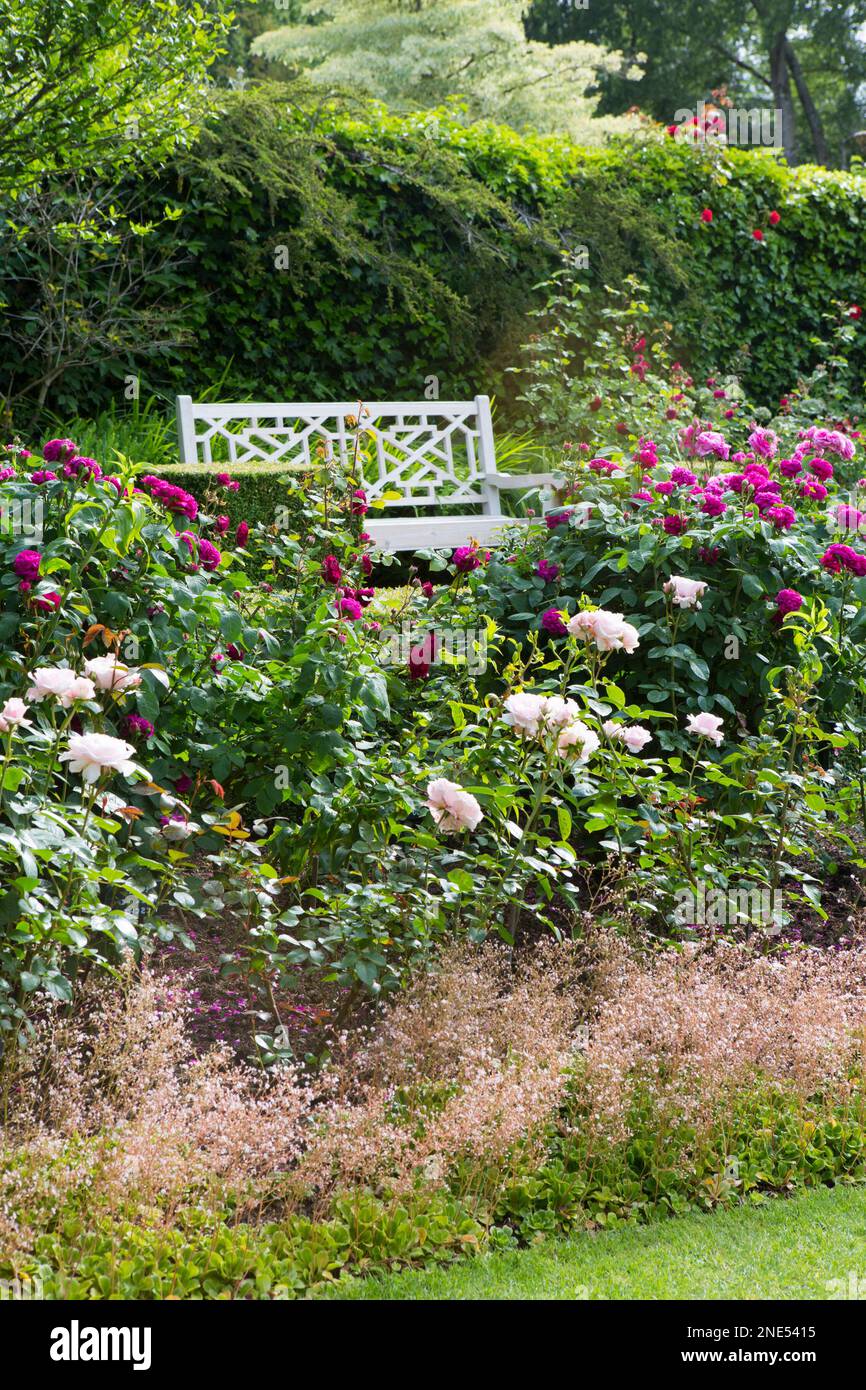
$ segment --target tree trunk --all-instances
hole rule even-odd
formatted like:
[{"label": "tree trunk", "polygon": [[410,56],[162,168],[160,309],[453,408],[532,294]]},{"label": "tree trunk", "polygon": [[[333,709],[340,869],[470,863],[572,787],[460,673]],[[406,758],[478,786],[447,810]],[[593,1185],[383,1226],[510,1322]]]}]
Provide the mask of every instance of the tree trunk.
[{"label": "tree trunk", "polygon": [[786,33],[782,32],[777,37],[770,50],[770,64],[771,84],[776,111],[781,112],[782,128],[782,142],[788,164],[793,164],[796,159],[796,135],[795,114],[790,84],[790,77],[787,59],[788,42]]},{"label": "tree trunk", "polygon": [[829,152],[821,120],[807,84],[798,58],[787,36],[785,42],[785,57],[787,66],[794,80],[797,90],[812,136],[816,161],[823,165],[829,165]]}]

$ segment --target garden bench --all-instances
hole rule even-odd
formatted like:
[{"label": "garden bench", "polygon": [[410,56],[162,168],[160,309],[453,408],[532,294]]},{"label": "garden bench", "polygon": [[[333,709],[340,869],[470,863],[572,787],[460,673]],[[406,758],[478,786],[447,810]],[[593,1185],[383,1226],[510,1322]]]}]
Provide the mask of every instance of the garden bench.
[{"label": "garden bench", "polygon": [[[449,402],[200,403],[185,395],[176,398],[180,457],[186,465],[274,464],[286,470],[308,471],[322,465],[317,449],[324,443],[329,457],[337,457],[345,468],[351,467],[356,438],[350,420],[362,412],[366,428],[359,480],[371,506],[364,525],[376,545],[387,551],[458,547],[472,540],[494,545],[503,527],[527,522],[502,513],[501,491],[540,489],[544,500],[555,481],[553,473],[504,474],[497,471],[489,396],[479,395],[473,401]],[[382,515],[413,508],[423,511],[423,515]]]}]

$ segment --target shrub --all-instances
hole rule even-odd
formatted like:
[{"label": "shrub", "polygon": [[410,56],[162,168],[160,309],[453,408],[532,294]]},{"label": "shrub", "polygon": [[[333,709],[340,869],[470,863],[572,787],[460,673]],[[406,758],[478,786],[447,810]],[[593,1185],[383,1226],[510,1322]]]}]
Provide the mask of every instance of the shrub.
[{"label": "shrub", "polygon": [[[775,480],[778,430],[725,421],[732,443],[742,442],[742,475],[717,475],[706,460],[731,448],[714,425],[723,406],[709,386],[698,390],[676,379],[632,372],[645,391],[682,396],[691,410],[632,443],[566,466],[562,509],[491,555],[472,544],[426,562],[448,585],[414,582],[385,599],[369,583],[375,561],[363,529],[368,502],[356,478],[329,460],[278,484],[285,498],[272,525],[231,528],[220,508],[244,497],[246,478],[206,472],[198,498],[160,474],[106,481],[63,440],[46,447],[60,469],[35,470],[17,445],[2,488],[12,509],[45,503],[39,552],[14,539],[4,549],[5,698],[38,704],[36,719],[6,729],[6,798],[17,838],[7,846],[5,973],[17,1009],[43,988],[68,994],[77,969],[112,962],[124,939],[142,944],[183,926],[173,914],[232,911],[246,926],[225,969],[249,972],[272,1022],[256,1038],[270,1061],[286,1047],[275,996],[309,971],[355,998],[391,990],[449,934],[516,938],[532,926],[577,931],[588,877],[632,874],[632,912],[690,931],[702,891],[725,894],[741,885],[773,899],[773,914],[737,911],[725,926],[779,930],[798,901],[820,906],[820,877],[804,867],[833,839],[859,858],[866,768],[858,653],[861,556],[827,532],[828,451],[842,481],[856,445],[850,434],[776,421],[791,455]],[[70,734],[133,734],[147,754],[139,786],[95,806],[87,783],[72,812],[87,835],[65,846],[74,859],[67,888],[43,875],[23,833],[41,795],[71,798],[57,761]],[[84,681],[67,709],[62,689],[38,701],[25,679],[40,663],[72,682],[94,641],[136,673],[103,698]],[[113,951],[96,950],[89,918],[60,929],[74,883],[102,924],[116,921]],[[105,878],[124,871],[124,891],[149,899],[143,932],[121,912],[121,879],[110,892]],[[635,398],[634,429],[655,422],[654,407]],[[393,640],[407,629],[411,646],[395,655]],[[47,864],[57,832],[38,846]],[[87,864],[98,845],[100,873]]]},{"label": "shrub", "polygon": [[[322,125],[319,175],[326,187],[348,203],[360,238],[356,249],[311,265],[309,227],[298,214],[304,195],[268,201],[266,176],[251,169],[245,196],[212,201],[214,170],[242,142],[247,156],[258,135],[249,101],[219,118],[204,148],[208,163],[188,167],[186,236],[200,245],[196,275],[183,274],[193,342],[207,342],[209,370],[228,370],[233,394],[255,399],[340,399],[350,390],[368,398],[418,398],[432,373],[446,399],[473,395],[507,362],[533,302],[532,287],[555,266],[560,247],[586,248],[586,281],[597,311],[604,308],[603,290],[636,270],[648,284],[654,312],[671,323],[677,352],[700,374],[719,362],[743,361],[746,386],[765,405],[777,400],[815,361],[813,338],[829,300],[858,304],[866,298],[858,231],[865,196],[860,178],[807,166],[791,171],[763,151],[693,149],[659,137],[618,140],[607,149],[581,150],[564,141],[524,136],[489,125],[467,126],[451,117],[396,117],[379,110],[363,118],[327,117]],[[201,266],[221,274],[218,300],[202,295]],[[866,373],[866,358],[858,345],[848,385],[857,391]],[[279,120],[266,137],[297,146],[297,130]],[[176,378],[188,389],[198,381],[194,356]],[[289,270],[274,272],[274,246],[288,246]],[[303,344],[298,364],[287,360],[287,344]],[[699,219],[708,204],[715,211],[711,225]],[[766,226],[772,209],[782,214],[778,226]],[[756,228],[766,229],[762,244],[751,236]],[[246,233],[251,221],[259,231],[253,242]]]},{"label": "shrub", "polygon": [[[467,577],[471,602],[545,669],[568,650],[569,634],[597,608],[628,614],[641,643],[609,687],[598,686],[597,721],[620,748],[627,738],[639,739],[626,795],[588,786],[578,817],[597,848],[625,855],[656,899],[666,861],[681,884],[695,883],[692,850],[723,874],[766,875],[766,885],[818,902],[819,882],[803,868],[831,838],[859,863],[865,826],[856,805],[862,783],[861,693],[857,651],[862,629],[864,519],[857,456],[859,432],[844,418],[831,431],[815,423],[813,385],[794,391],[776,416],[751,406],[734,374],[713,374],[698,382],[670,358],[667,338],[635,285],[612,300],[590,372],[578,384],[568,371],[568,348],[583,324],[585,297],[567,275],[557,282],[540,332],[529,344],[523,396],[554,438],[566,419],[575,436],[561,443],[559,506],[539,525],[514,537]],[[694,759],[694,719],[726,732],[712,765]],[[640,814],[627,830],[624,819],[638,798]]]},{"label": "shrub", "polygon": [[[234,609],[230,586],[216,572],[219,553],[194,535],[177,533],[166,511],[133,485],[128,474],[106,479],[95,461],[76,454],[72,440],[54,440],[41,461],[15,447],[1,485],[5,527],[0,543],[3,654],[0,681],[3,716],[2,964],[0,1026],[10,1031],[25,1002],[43,991],[58,999],[70,1000],[73,979],[96,965],[111,965],[129,948],[150,951],[157,937],[169,941],[177,929],[164,919],[171,906],[197,911],[196,896],[176,873],[181,856],[171,846],[183,840],[187,818],[178,801],[149,779],[146,767],[166,746],[167,731],[160,727],[173,682],[188,679],[204,655],[192,632],[218,631],[221,617]],[[213,795],[200,820],[202,829],[222,819]],[[187,526],[194,500],[181,497]]]},{"label": "shrub", "polygon": [[[3,842],[3,1026],[9,1028],[27,998],[44,989],[68,999],[76,972],[115,960],[125,941],[149,950],[151,938],[171,939],[166,912],[222,911],[227,890],[233,904],[261,913],[278,887],[276,871],[266,864],[259,876],[246,866],[257,858],[239,810],[224,807],[225,784],[240,776],[268,813],[283,799],[304,808],[315,791],[303,778],[281,788],[278,770],[306,758],[309,778],[350,761],[350,748],[388,712],[387,683],[374,654],[355,638],[340,605],[354,603],[322,578],[322,561],[332,544],[341,551],[345,579],[364,584],[356,532],[339,533],[311,508],[312,535],[266,534],[264,559],[292,581],[269,631],[261,609],[268,595],[243,573],[245,530],[227,537],[217,509],[233,485],[214,480],[200,499],[154,475],[105,479],[97,462],[77,454],[72,440],[54,440],[38,461],[19,445],[10,446],[0,488],[8,525],[0,545],[0,625],[6,648],[0,671],[3,706],[3,809],[8,831]],[[220,872],[206,891],[189,871],[191,845]],[[106,756],[86,769],[73,758],[70,778],[63,765],[92,738],[109,740],[84,754]],[[124,906],[129,896],[147,906],[138,926]]]}]

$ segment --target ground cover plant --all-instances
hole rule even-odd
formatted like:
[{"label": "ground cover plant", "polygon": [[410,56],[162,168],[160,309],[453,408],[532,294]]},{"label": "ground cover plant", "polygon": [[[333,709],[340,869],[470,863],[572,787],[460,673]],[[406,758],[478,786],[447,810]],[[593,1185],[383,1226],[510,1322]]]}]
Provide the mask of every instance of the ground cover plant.
[{"label": "ground cover plant", "polygon": [[223,1047],[196,1057],[185,1034],[183,981],[127,977],[123,990],[91,987],[75,1019],[54,1005],[8,1079],[1,1206],[4,1276],[41,1282],[48,1297],[291,1297],[325,1291],[342,1277],[450,1262],[467,1253],[535,1244],[546,1236],[764,1201],[802,1188],[863,1180],[862,1079],[863,975],[860,951],[758,961],[736,946],[718,954],[665,952],[654,962],[639,958],[614,936],[579,947],[553,944],[514,967],[500,947],[452,947],[436,974],[424,973],[368,1030],[345,1036],[320,1070],[240,1068]]}]

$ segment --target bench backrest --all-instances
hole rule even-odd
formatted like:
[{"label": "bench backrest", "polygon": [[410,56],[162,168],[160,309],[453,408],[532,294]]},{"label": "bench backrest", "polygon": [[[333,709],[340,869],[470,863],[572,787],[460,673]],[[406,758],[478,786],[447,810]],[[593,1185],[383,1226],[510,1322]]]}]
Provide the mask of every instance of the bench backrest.
[{"label": "bench backrest", "polygon": [[481,395],[469,402],[444,402],[196,403],[188,395],[176,398],[180,456],[184,464],[234,464],[265,462],[291,469],[311,469],[321,464],[321,444],[347,468],[352,464],[355,437],[351,419],[360,416],[368,432],[364,437],[361,470],[370,501],[391,493],[384,505],[436,508],[477,505],[485,512],[499,512],[498,493],[490,480],[497,473],[489,397]]}]

